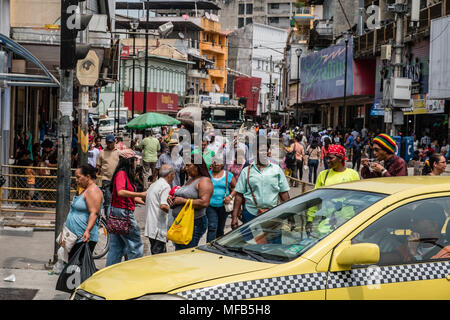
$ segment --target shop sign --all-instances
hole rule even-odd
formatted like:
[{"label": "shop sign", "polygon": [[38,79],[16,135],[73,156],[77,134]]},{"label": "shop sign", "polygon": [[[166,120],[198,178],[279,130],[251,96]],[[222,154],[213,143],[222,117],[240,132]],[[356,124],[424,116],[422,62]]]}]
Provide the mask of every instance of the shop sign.
[{"label": "shop sign", "polygon": [[414,99],[413,102],[413,110],[410,112],[405,112],[404,114],[406,115],[429,114],[444,113],[445,109],[445,100],[425,99]]},{"label": "shop sign", "polygon": [[444,113],[445,109],[445,100],[441,100],[427,99],[426,102],[426,107],[427,113],[433,114],[436,113]]},{"label": "shop sign", "polygon": [[412,89],[411,94],[420,94],[421,92],[421,86],[420,81],[422,74],[422,67],[420,62],[418,58],[416,57],[413,62],[412,59],[407,62],[406,66],[404,68],[404,77],[408,78],[412,80]]},{"label": "shop sign", "polygon": [[385,112],[385,108],[382,105],[380,101],[375,101],[371,109],[370,115],[373,116],[384,116]]}]

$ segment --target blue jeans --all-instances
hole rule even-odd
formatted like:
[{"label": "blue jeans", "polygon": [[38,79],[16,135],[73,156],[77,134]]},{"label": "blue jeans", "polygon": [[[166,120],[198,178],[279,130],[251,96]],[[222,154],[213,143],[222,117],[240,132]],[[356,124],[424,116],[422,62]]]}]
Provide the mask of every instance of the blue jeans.
[{"label": "blue jeans", "polygon": [[194,225],[193,236],[191,242],[186,245],[178,244],[174,244],[175,246],[175,250],[179,250],[196,247],[204,234],[206,232],[208,224],[208,219],[206,215],[204,217],[198,218],[194,220]]},{"label": "blue jeans", "polygon": [[[133,212],[129,211],[132,226],[129,234],[127,235],[110,234],[110,238],[109,249],[107,256],[106,262],[106,266],[109,266],[118,263],[122,262],[122,257],[126,254],[129,260],[139,258],[143,256],[143,244],[141,238],[140,229],[135,218]],[[126,209],[111,207],[111,215],[119,217],[127,217]]]},{"label": "blue jeans", "polygon": [[225,227],[226,220],[229,213],[226,212],[224,206],[220,207],[213,207],[211,206],[207,208],[206,213],[208,221],[207,241],[208,243],[217,238],[223,236]]},{"label": "blue jeans", "polygon": [[[310,160],[308,161],[309,171],[309,183],[314,183],[315,185],[317,178],[317,171],[319,163],[319,160]],[[314,181],[312,178],[314,172]]]}]

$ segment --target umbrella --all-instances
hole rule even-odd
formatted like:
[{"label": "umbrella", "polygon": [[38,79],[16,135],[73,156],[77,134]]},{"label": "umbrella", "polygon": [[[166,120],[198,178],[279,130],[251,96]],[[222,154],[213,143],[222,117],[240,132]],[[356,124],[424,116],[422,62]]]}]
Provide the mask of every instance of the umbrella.
[{"label": "umbrella", "polygon": [[174,118],[167,115],[153,112],[148,112],[141,115],[131,120],[125,127],[127,129],[136,130],[140,130],[150,128],[165,126],[176,125],[181,122]]}]

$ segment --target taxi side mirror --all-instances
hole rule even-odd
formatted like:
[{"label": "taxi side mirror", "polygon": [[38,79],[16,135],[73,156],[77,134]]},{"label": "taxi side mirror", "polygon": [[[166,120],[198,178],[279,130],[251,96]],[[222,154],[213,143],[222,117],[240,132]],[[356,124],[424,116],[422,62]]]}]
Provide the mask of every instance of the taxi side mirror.
[{"label": "taxi side mirror", "polygon": [[380,253],[378,245],[370,243],[358,243],[350,246],[344,249],[337,255],[336,260],[337,264],[343,267],[349,267],[353,265],[364,265],[377,264],[380,258]]}]

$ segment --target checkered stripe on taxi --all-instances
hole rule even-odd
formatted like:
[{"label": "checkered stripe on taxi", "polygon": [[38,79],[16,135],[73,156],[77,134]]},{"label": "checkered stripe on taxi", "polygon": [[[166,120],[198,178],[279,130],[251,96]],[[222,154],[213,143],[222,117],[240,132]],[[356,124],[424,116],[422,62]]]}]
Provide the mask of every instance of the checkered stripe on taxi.
[{"label": "checkered stripe on taxi", "polygon": [[237,282],[221,285],[186,291],[177,294],[191,300],[236,300],[249,299],[267,296],[288,294],[292,293],[319,290],[324,290],[326,287],[326,273],[314,273],[310,274],[303,274],[271,278],[260,279],[241,282]]},{"label": "checkered stripe on taxi", "polygon": [[[445,278],[450,272],[450,261],[443,262],[404,265],[383,267],[371,266],[367,268],[356,269],[345,271],[328,273],[324,272],[319,273],[303,274],[230,283],[214,286],[180,292],[177,294],[191,300],[239,300],[311,291],[331,289],[362,286],[392,283],[412,281],[429,280]],[[327,275],[328,277],[328,287],[327,284]]]},{"label": "checkered stripe on taxi", "polygon": [[450,273],[450,261],[445,261],[443,262],[416,264],[402,265],[383,267],[379,267],[375,266],[371,267],[351,270],[347,271],[330,273],[328,281],[328,289],[361,286],[402,282],[428,280],[444,278]]}]

